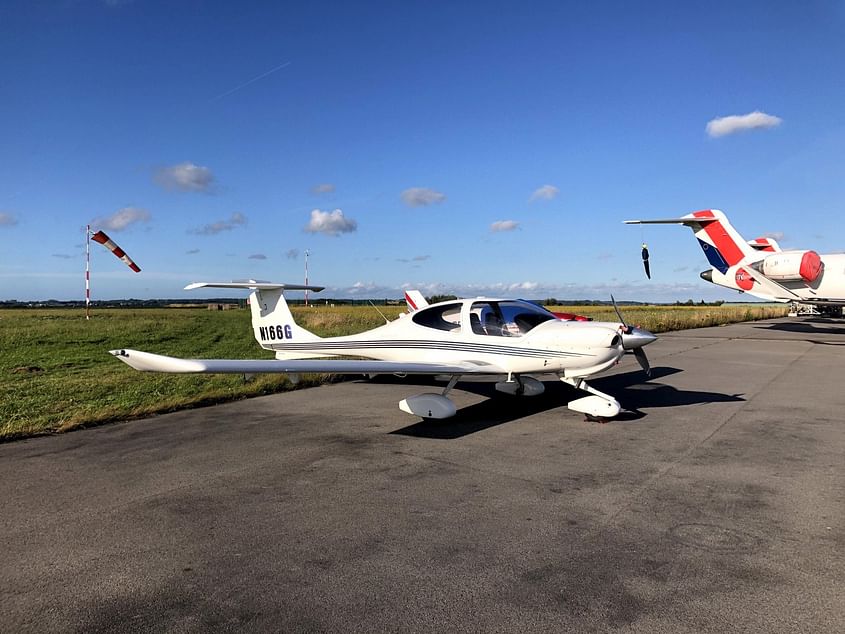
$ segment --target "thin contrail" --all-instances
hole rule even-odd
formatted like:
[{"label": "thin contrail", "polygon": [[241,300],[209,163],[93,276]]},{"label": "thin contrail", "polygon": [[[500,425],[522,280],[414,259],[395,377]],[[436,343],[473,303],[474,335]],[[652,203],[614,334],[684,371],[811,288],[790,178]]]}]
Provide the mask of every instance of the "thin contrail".
[{"label": "thin contrail", "polygon": [[210,99],[209,103],[215,101],[231,94],[263,78],[277,71],[290,65],[292,62],[286,62],[257,76],[242,84]]}]

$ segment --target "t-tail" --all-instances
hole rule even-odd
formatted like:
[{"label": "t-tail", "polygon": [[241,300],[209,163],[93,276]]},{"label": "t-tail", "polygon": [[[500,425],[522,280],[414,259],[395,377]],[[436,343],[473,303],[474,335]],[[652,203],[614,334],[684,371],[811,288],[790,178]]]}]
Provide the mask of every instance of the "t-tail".
[{"label": "t-tail", "polygon": [[692,229],[701,248],[712,267],[724,275],[730,268],[739,264],[748,257],[754,259],[758,249],[749,244],[732,226],[723,212],[719,210],[701,210],[678,218],[658,220],[641,220],[625,221],[626,224],[682,224]]},{"label": "t-tail", "polygon": [[732,226],[724,212],[713,209],[697,211],[678,218],[654,220],[628,220],[625,224],[681,224],[691,228],[711,267],[700,274],[701,278],[714,284],[742,292],[748,292],[762,299],[778,301],[792,301],[797,297],[794,293],[757,271],[760,261],[773,253],[780,253],[781,249],[775,240],[768,238],[759,238],[747,242]]},{"label": "t-tail", "polygon": [[322,291],[324,287],[264,282],[252,280],[231,282],[203,282],[193,283],[185,287],[185,290],[211,287],[215,288],[246,289],[251,291],[249,299],[253,332],[255,338],[261,347],[278,352],[279,344],[298,342],[306,342],[320,340],[318,336],[296,324],[284,296],[285,290],[308,290],[316,292]]}]

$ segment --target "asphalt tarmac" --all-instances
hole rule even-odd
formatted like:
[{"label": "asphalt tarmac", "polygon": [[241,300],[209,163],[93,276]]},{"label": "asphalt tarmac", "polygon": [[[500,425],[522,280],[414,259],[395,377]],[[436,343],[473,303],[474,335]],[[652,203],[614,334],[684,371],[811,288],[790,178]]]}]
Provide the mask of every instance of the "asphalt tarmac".
[{"label": "asphalt tarmac", "polygon": [[348,382],[0,446],[0,632],[200,631],[767,632],[843,632],[845,619],[845,320],[787,319],[666,334],[646,349],[656,372],[648,382],[630,357],[615,372],[591,382],[634,411],[608,424],[589,423],[564,405],[582,394],[552,381],[543,395],[524,399],[495,393],[489,384],[466,384],[451,393],[460,409],[455,419],[425,423],[397,410],[400,398],[434,388],[415,378]]}]

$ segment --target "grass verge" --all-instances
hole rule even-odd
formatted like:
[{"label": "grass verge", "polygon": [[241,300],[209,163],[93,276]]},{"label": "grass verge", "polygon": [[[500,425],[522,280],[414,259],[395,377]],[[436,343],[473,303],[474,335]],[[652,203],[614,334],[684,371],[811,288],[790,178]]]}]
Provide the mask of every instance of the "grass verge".
[{"label": "grass verge", "polygon": [[[259,348],[251,335],[249,310],[211,311],[200,309],[99,309],[88,322],[81,310],[0,310],[0,441],[56,432],[273,393],[318,384],[330,379],[324,375],[304,375],[295,386],[284,375],[259,375],[247,381],[242,375],[180,375],[137,372],[109,356],[108,349],[133,348],[176,356],[216,358],[273,358],[272,353]],[[665,331],[784,316],[786,307],[757,305],[735,305],[716,307],[624,307],[625,320],[657,333]],[[359,332],[384,322],[372,307],[318,307],[293,309],[297,322],[323,337]],[[614,312],[604,307],[556,307],[556,310],[585,314],[597,320],[616,320]],[[403,311],[403,307],[380,308],[391,319]]]}]

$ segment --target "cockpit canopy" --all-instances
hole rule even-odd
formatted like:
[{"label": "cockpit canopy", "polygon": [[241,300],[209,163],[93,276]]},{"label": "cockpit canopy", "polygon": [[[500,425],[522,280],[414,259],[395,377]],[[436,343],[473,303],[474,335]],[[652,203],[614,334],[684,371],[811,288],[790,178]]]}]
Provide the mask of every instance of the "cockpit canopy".
[{"label": "cockpit canopy", "polygon": [[552,313],[530,302],[522,300],[494,300],[478,299],[444,303],[425,308],[413,314],[412,319],[418,325],[443,331],[450,331],[489,336],[523,336],[541,323],[556,319]]}]

